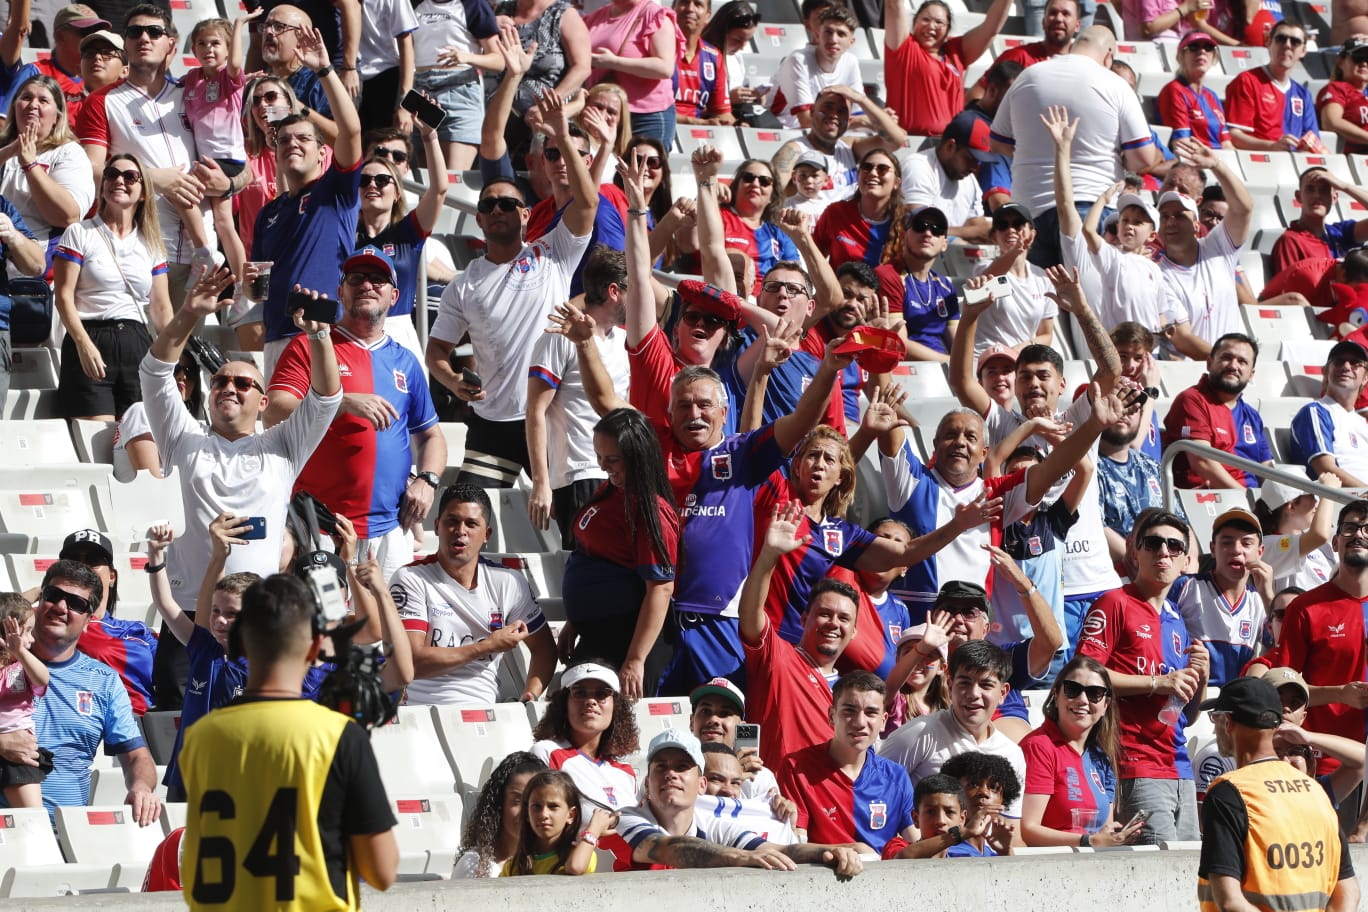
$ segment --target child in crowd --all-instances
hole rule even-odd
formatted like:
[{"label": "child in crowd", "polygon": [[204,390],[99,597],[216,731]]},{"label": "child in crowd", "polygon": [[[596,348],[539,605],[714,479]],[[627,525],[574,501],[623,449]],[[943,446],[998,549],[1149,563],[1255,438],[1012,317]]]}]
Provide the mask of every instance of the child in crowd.
[{"label": "child in crowd", "polygon": [[616,815],[602,808],[595,809],[585,829],[579,830],[580,794],[571,776],[561,770],[548,770],[534,776],[527,784],[523,799],[518,843],[514,855],[504,866],[500,876],[514,876],[532,874],[562,874],[577,875],[594,873],[597,859],[595,851],[599,840],[615,823]]},{"label": "child in crowd", "polygon": [[945,857],[968,857],[1010,855],[1014,828],[999,816],[1006,805],[1016,800],[1021,795],[1021,784],[1009,761],[1002,757],[978,752],[968,752],[951,758],[943,765],[941,774],[957,779],[967,800],[966,814],[971,818],[975,815],[987,815],[990,822],[983,835],[969,835],[964,842],[949,849]]},{"label": "child in crowd", "polygon": [[496,766],[480,790],[474,807],[462,833],[458,857],[452,871],[452,879],[459,879],[494,876],[515,854],[521,829],[523,798],[529,783],[537,774],[547,770],[546,764],[530,752],[518,751],[509,754]]},{"label": "child in crowd", "polygon": [[858,20],[845,5],[833,5],[816,14],[816,33],[813,44],[793,52],[783,60],[775,77],[775,85],[770,107],[785,129],[808,128],[811,124],[811,114],[814,101],[822,91],[835,85],[843,85],[862,93],[863,83],[856,57],[849,53],[860,30]]},{"label": "child in crowd", "polygon": [[[993,823],[992,815],[982,811],[971,813],[967,810],[968,801],[958,778],[939,773],[920,779],[914,790],[915,813],[914,819],[922,835],[921,841],[901,851],[897,857],[931,857],[938,858],[989,856],[995,853],[986,847],[986,836]],[[924,847],[932,851],[915,851]]]},{"label": "child in crowd", "polygon": [[[245,87],[243,33],[246,23],[265,12],[264,6],[229,23],[226,19],[212,18],[198,22],[190,34],[192,51],[200,66],[187,72],[183,78],[185,115],[191,127],[198,153],[214,160],[229,179],[236,177],[245,166],[246,158],[242,120],[243,91]],[[217,236],[234,275],[242,276],[246,252],[234,223],[231,196],[210,199]],[[187,210],[184,223],[196,249],[192,267],[208,267],[213,264],[213,256],[199,211]],[[190,282],[196,281],[196,269],[192,268]]]},{"label": "child in crowd", "polygon": [[793,168],[791,179],[794,194],[788,197],[784,204],[786,208],[796,208],[808,218],[810,227],[815,225],[817,220],[829,205],[829,201],[823,198],[822,192],[828,183],[828,176],[826,158],[813,150],[802,155]]},{"label": "child in crowd", "polygon": [[889,715],[882,736],[887,737],[912,718],[937,712],[948,707],[945,679],[948,651],[946,630],[950,622],[948,612],[932,611],[927,623],[906,628],[897,641],[897,660],[886,681],[885,708]]},{"label": "child in crowd", "polygon": [[[29,649],[32,643],[35,618],[31,604],[19,593],[0,593],[0,615],[3,619],[5,647],[0,658],[0,733],[34,729],[34,702],[46,692],[49,679],[48,668]],[[0,760],[0,784],[9,807],[42,807],[41,782],[52,769],[52,753],[39,747],[40,765],[36,767]]]}]

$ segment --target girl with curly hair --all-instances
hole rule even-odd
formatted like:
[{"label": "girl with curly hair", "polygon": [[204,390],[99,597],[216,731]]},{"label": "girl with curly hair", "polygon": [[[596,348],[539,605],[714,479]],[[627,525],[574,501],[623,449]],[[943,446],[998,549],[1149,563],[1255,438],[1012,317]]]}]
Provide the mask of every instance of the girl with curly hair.
[{"label": "girl with curly hair", "polygon": [[515,855],[519,836],[524,793],[531,779],[539,773],[547,770],[546,762],[529,752],[519,751],[508,755],[496,766],[480,790],[473,809],[462,833],[460,851],[452,871],[452,879],[497,876],[498,870]]},{"label": "girl with curly hair", "polygon": [[534,729],[532,753],[544,761],[552,769],[559,769],[571,776],[581,793],[581,817],[587,820],[595,807],[615,809],[635,804],[637,789],[636,772],[622,759],[639,749],[639,732],[629,702],[623,697],[617,671],[598,660],[571,665],[562,675],[561,686],[551,697],[545,714]]}]

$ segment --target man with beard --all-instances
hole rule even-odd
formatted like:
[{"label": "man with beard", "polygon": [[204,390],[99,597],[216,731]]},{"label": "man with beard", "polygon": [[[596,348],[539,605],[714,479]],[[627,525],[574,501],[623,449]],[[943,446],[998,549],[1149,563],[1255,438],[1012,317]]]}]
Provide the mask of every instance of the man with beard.
[{"label": "man with beard", "polygon": [[1125,413],[1114,422],[1103,429],[1099,438],[1097,460],[1098,489],[1108,547],[1113,561],[1121,562],[1125,552],[1125,538],[1130,532],[1137,517],[1143,509],[1163,506],[1162,471],[1159,461],[1132,446],[1139,433],[1141,420],[1148,410],[1142,409]]},{"label": "man with beard", "polygon": [[[814,100],[811,112],[811,125],[803,135],[786,143],[774,156],[771,163],[776,176],[776,195],[788,187],[796,163],[805,153],[815,152],[826,159],[827,183],[819,195],[832,203],[847,198],[853,185],[857,182],[857,164],[866,153],[878,147],[894,153],[907,141],[907,134],[886,110],[861,93],[845,85],[837,85],[822,90]],[[849,143],[842,139],[850,125],[852,105],[861,108],[877,133]]]},{"label": "man with beard", "polygon": [[[1165,445],[1181,440],[1191,440],[1206,443],[1219,450],[1269,464],[1273,463],[1260,414],[1242,399],[1242,393],[1253,376],[1258,353],[1258,344],[1244,333],[1227,333],[1216,340],[1208,359],[1208,372],[1196,385],[1182,391],[1175,397],[1165,420]],[[1175,486],[1182,488],[1217,488],[1236,489],[1257,485],[1258,478],[1248,477],[1243,470],[1223,465],[1216,460],[1182,453],[1178,455],[1173,466]]]},{"label": "man with beard", "polygon": [[[1040,25],[1042,40],[1007,49],[996,60],[1018,63],[1025,68],[1068,51],[1080,27],[1081,13],[1079,0],[1049,0],[1043,11]],[[968,94],[972,99],[980,96],[985,92],[987,78],[986,73]],[[1026,15],[1029,21],[1033,11],[1028,3]],[[1029,26],[1026,34],[1035,33]]]},{"label": "man with beard", "polygon": [[[979,164],[995,157],[989,144],[990,124],[969,111],[952,118],[934,149],[906,154],[900,160],[903,170],[901,188],[903,204],[910,207],[935,206],[947,215],[950,235],[968,242],[987,243],[990,239],[990,223],[984,213],[981,187],[975,175]],[[1075,0],[1055,0],[1060,3],[1073,3]]]},{"label": "man with beard", "polygon": [[1331,348],[1323,373],[1323,397],[1301,408],[1293,419],[1291,461],[1305,466],[1312,478],[1326,471],[1335,474],[1346,487],[1364,487],[1368,478],[1368,422],[1354,409],[1368,376],[1368,353],[1356,342],[1340,341]]}]

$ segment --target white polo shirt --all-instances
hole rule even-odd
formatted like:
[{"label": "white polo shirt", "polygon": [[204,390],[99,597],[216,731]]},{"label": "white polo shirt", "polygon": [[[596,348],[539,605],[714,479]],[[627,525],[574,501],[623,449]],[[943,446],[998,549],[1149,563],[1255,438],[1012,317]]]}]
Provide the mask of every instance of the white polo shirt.
[{"label": "white polo shirt", "polygon": [[961,226],[972,219],[983,216],[982,191],[976,176],[971,174],[958,181],[949,178],[937,158],[936,150],[932,148],[921,152],[905,152],[899,156],[903,174],[901,188],[904,205],[908,207],[935,206],[944,212],[950,226]]}]

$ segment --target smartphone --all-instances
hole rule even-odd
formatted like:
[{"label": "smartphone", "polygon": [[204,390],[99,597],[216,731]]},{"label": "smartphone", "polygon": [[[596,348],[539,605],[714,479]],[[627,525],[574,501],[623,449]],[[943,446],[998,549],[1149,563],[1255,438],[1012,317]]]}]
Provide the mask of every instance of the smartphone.
[{"label": "smartphone", "polygon": [[1130,829],[1144,823],[1152,814],[1151,810],[1141,809],[1130,819],[1123,829]]},{"label": "smartphone", "polygon": [[1010,295],[1011,291],[1007,276],[1001,275],[992,278],[984,285],[978,288],[964,288],[963,293],[965,302],[969,304],[981,303],[991,297],[994,302]]},{"label": "smartphone", "polygon": [[739,723],[736,728],[736,734],[733,749],[738,750],[745,748],[759,748],[761,727],[759,724]]},{"label": "smartphone", "polygon": [[323,323],[334,324],[337,319],[337,302],[328,298],[315,298],[304,292],[295,291],[290,293],[287,303],[287,310],[291,314],[298,310],[303,310],[305,319]]},{"label": "smartphone", "polygon": [[245,540],[263,540],[266,536],[266,519],[262,516],[256,516],[244,519],[241,524],[247,527],[240,537]]},{"label": "smartphone", "polygon": [[476,373],[467,367],[460,368],[460,375],[463,382],[471,386],[479,388],[483,388],[482,378]]},{"label": "smartphone", "polygon": [[442,107],[431,101],[415,90],[409,90],[401,101],[401,107],[412,113],[421,121],[429,127],[435,130],[441,127],[447,116]]}]

